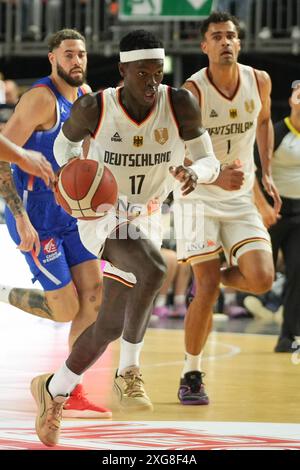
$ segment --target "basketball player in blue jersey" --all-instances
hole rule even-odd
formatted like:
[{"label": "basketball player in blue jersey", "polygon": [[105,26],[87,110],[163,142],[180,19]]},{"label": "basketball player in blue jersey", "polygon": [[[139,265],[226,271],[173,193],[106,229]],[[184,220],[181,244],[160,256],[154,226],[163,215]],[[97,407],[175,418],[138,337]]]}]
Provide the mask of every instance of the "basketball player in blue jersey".
[{"label": "basketball player in blue jersey", "polygon": [[[5,188],[13,194],[18,205],[13,212],[6,206],[6,220],[9,233],[14,241],[22,250],[33,276],[33,282],[38,280],[45,291],[0,286],[0,300],[34,315],[60,322],[72,321],[68,346],[72,347],[76,339],[96,318],[101,300],[101,274],[99,260],[82,245],[79,237],[76,220],[66,213],[56,202],[52,190],[48,188],[42,179],[33,177],[16,165],[13,166],[13,180],[5,180]],[[51,66],[51,74],[39,80],[22,96],[12,116],[3,130],[3,134],[17,145],[40,151],[44,154],[55,172],[59,169],[53,155],[53,143],[64,121],[68,118],[74,101],[90,89],[84,84],[87,64],[87,55],[84,37],[75,30],[65,29],[54,34],[49,41],[49,52],[48,56]],[[88,402],[83,392],[82,385],[78,384],[69,401],[65,404],[64,415],[71,417],[95,417],[102,418],[111,417],[111,411]],[[37,247],[39,242],[41,247],[39,254]]]},{"label": "basketball player in blue jersey", "polygon": [[[11,174],[10,163],[16,164],[23,170],[35,176],[42,178],[47,186],[55,180],[54,172],[50,164],[41,153],[24,149],[12,143],[11,141],[0,134],[0,194],[9,208],[16,218],[17,230],[19,225],[22,227],[23,220],[27,217],[21,199],[16,193],[15,188],[11,186]],[[38,235],[32,227],[29,231],[29,237],[34,240],[37,253],[39,252],[40,248]],[[28,246],[27,238],[23,237],[18,247],[20,250],[29,251],[31,248],[31,239]]]},{"label": "basketball player in blue jersey", "polygon": [[[24,149],[12,143],[9,139],[5,138],[1,133],[0,136],[0,165],[4,162],[8,162],[13,163],[17,165],[24,171],[38,177],[43,179],[46,185],[49,186],[50,182],[54,182],[55,176],[52,168],[50,164],[44,156],[39,152]],[[4,166],[1,166],[0,177],[1,178],[3,174],[3,170]]]},{"label": "basketball player in blue jersey", "polygon": [[[67,361],[54,375],[46,374],[32,380],[31,391],[39,407],[36,428],[40,440],[48,446],[55,446],[59,440],[61,410],[68,395],[80,380],[81,375],[105,350],[109,343],[122,335],[121,350],[123,357],[116,374],[114,387],[120,403],[129,410],[152,409],[151,401],[145,392],[139,366],[139,357],[154,298],[164,279],[164,266],[159,249],[159,210],[155,211],[174,186],[174,177],[181,181],[183,194],[187,194],[194,190],[197,183],[209,183],[218,178],[220,167],[214,154],[208,133],[202,128],[200,109],[192,95],[185,90],[178,90],[162,85],[164,50],[160,41],[147,31],[139,30],[130,33],[121,40],[119,69],[125,86],[81,97],[73,106],[70,118],[64,125],[54,144],[55,157],[62,166],[73,155],[80,154],[81,140],[90,135],[96,136],[102,157],[109,155],[107,164],[117,180],[120,194],[128,198],[128,212],[122,215],[122,207],[117,215],[112,215],[111,238],[104,227],[110,215],[96,221],[84,221],[80,226],[81,239],[92,252],[102,254],[102,245],[104,244],[103,256],[119,268],[136,276],[137,285],[131,289],[105,278],[102,302],[97,320],[77,340]],[[130,237],[131,229],[137,228],[133,234],[144,233],[143,220],[156,228],[157,238],[148,232],[146,237]],[[185,143],[189,148],[193,164],[189,169],[182,167]]]}]

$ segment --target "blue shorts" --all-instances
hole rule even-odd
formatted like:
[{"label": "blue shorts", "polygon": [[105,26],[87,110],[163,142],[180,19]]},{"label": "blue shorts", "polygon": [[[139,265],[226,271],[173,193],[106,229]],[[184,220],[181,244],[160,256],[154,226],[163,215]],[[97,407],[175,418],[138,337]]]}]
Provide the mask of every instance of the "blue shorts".
[{"label": "blue shorts", "polygon": [[[45,201],[32,198],[27,205],[27,211],[32,224],[38,232],[41,244],[41,249],[38,257],[32,252],[22,252],[33,275],[32,282],[39,281],[45,291],[52,291],[63,287],[70,283],[72,279],[70,268],[89,260],[98,259],[84,247],[79,236],[76,220],[66,214],[59,206],[53,207]],[[16,228],[15,220],[9,209],[6,207],[5,214],[8,230],[13,241],[18,245],[21,241]]]}]

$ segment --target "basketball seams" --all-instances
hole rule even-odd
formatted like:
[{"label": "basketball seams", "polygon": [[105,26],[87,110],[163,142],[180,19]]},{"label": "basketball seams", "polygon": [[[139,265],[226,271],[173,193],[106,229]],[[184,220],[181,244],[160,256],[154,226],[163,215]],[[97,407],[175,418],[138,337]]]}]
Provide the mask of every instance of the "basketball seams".
[{"label": "basketball seams", "polygon": [[[99,164],[99,162],[92,160],[76,160],[62,169],[57,186],[57,199],[61,206],[73,217],[83,219],[93,219],[102,217],[104,214],[97,213],[97,208],[102,205],[109,204],[115,204],[117,197],[117,185],[114,177],[108,168]],[[82,196],[84,188],[88,188],[86,193]],[[84,164],[89,167],[84,172]]]},{"label": "basketball seams", "polygon": [[[104,167],[101,167],[98,163],[98,166],[97,171],[91,184],[89,189],[85,195],[80,197],[78,195],[77,199],[80,203],[80,207],[83,204],[89,204],[89,200],[91,203],[94,194],[95,194],[101,182],[103,174]],[[79,187],[80,180],[82,177],[81,173],[78,167],[76,174],[76,187]]]}]

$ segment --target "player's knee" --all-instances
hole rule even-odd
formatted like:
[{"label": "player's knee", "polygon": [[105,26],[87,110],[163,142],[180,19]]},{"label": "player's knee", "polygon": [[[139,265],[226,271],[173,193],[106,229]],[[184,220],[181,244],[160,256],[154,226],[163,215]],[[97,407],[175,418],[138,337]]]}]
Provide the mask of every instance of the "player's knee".
[{"label": "player's knee", "polygon": [[144,267],[144,274],[147,278],[146,280],[151,283],[154,288],[160,288],[163,283],[166,276],[167,268],[165,263],[159,251],[153,251],[148,258]]},{"label": "player's knee", "polygon": [[257,295],[263,294],[271,290],[274,279],[274,272],[271,270],[261,269],[257,271],[256,270],[255,274],[250,277],[248,281],[249,290],[253,293]]},{"label": "player's knee", "polygon": [[83,307],[88,310],[90,306],[94,310],[97,305],[100,305],[102,296],[102,291],[103,287],[101,283],[97,282],[93,284],[82,289],[77,289],[80,307]]},{"label": "player's knee", "polygon": [[196,286],[195,295],[196,302],[198,299],[205,300],[210,303],[214,303],[217,299],[219,294],[219,282],[220,284],[219,273],[215,275],[208,273],[206,275],[202,275],[195,277]]},{"label": "player's knee", "polygon": [[57,304],[53,312],[54,320],[58,322],[69,322],[73,320],[76,316],[78,314],[79,308],[79,302],[77,298],[72,298],[74,299],[69,298],[71,299],[66,299],[58,305]]}]

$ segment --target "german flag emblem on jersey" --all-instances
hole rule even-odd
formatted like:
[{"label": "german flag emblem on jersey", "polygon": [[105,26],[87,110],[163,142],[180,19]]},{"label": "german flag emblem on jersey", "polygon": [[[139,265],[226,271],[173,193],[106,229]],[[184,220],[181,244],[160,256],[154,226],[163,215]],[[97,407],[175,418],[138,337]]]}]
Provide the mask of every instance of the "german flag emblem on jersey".
[{"label": "german flag emblem on jersey", "polygon": [[133,145],[137,147],[139,147],[143,145],[143,136],[134,136],[133,139]]},{"label": "german flag emblem on jersey", "polygon": [[162,145],[166,143],[169,137],[168,134],[168,129],[166,128],[158,128],[154,130],[154,134],[156,142],[157,142]]},{"label": "german flag emblem on jersey", "polygon": [[231,119],[233,119],[237,118],[238,113],[236,108],[233,108],[229,110],[229,114]]}]

